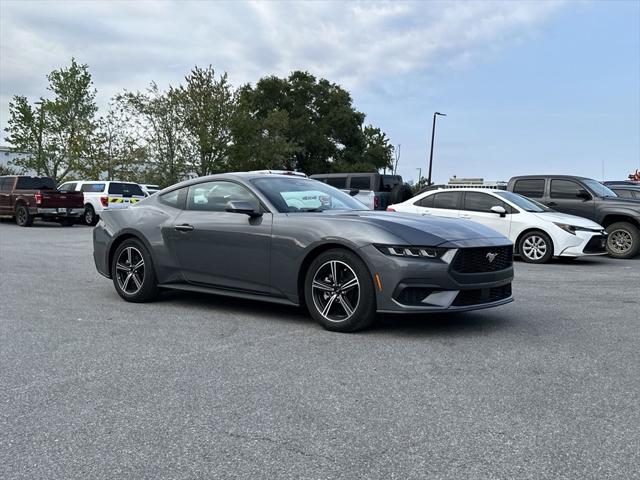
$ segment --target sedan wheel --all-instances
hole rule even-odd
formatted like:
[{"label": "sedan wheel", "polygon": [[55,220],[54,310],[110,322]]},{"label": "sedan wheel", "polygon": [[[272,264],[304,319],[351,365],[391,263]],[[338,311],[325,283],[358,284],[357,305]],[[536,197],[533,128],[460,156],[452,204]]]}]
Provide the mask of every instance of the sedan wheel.
[{"label": "sedan wheel", "polygon": [[113,257],[111,272],[116,290],[121,297],[130,302],[144,302],[152,299],[157,293],[157,284],[152,264],[152,260],[150,255],[140,241],[134,239],[130,239],[122,243],[117,249]]},{"label": "sedan wheel", "polygon": [[530,232],[522,237],[519,243],[519,253],[524,261],[530,263],[545,263],[549,261],[553,254],[553,245],[551,240],[544,232]]},{"label": "sedan wheel", "polygon": [[355,331],[365,328],[371,324],[375,318],[376,309],[375,294],[370,272],[360,258],[348,250],[338,249],[333,249],[319,255],[311,264],[307,272],[305,282],[305,300],[310,313],[321,325],[330,330],[345,332]]}]

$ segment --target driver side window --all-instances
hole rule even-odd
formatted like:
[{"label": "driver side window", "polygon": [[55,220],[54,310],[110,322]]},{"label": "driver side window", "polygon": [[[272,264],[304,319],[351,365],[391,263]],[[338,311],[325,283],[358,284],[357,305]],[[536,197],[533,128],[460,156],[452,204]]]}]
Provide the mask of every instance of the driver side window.
[{"label": "driver side window", "polygon": [[245,187],[235,183],[227,181],[211,181],[190,186],[188,192],[186,210],[193,210],[220,212],[224,212],[228,202],[233,201],[244,201],[259,205],[258,199]]}]

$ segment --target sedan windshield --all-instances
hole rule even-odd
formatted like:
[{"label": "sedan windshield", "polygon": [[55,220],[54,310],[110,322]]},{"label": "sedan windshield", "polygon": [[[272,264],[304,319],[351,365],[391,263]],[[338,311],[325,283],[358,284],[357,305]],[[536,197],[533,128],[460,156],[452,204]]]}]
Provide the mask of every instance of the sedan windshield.
[{"label": "sedan windshield", "polygon": [[297,212],[317,212],[327,210],[368,210],[366,206],[357,200],[339,190],[324,183],[311,179],[292,177],[270,177],[254,179],[250,181],[261,193],[265,195],[268,199],[280,213]]},{"label": "sedan windshield", "polygon": [[507,200],[515,205],[520,208],[528,212],[538,213],[552,211],[544,205],[530,199],[519,194],[514,193],[506,191],[495,191],[494,193],[499,196]]},{"label": "sedan windshield", "polygon": [[601,197],[617,197],[616,193],[606,186],[595,180],[586,179],[582,181],[597,195]]}]

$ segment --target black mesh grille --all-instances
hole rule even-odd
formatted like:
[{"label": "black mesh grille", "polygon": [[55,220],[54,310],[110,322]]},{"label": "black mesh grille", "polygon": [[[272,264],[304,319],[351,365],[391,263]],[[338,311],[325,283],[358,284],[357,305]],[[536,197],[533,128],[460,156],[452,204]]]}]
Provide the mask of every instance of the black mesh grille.
[{"label": "black mesh grille", "polygon": [[430,294],[437,290],[432,288],[418,287],[408,287],[403,289],[400,293],[397,298],[398,302],[404,305],[421,305],[422,300]]},{"label": "black mesh grille", "polygon": [[606,236],[593,236],[586,245],[583,251],[585,253],[602,253],[606,251]]},{"label": "black mesh grille", "polygon": [[512,293],[511,284],[507,284],[499,287],[480,289],[463,290],[459,293],[453,303],[454,306],[467,306],[495,302],[510,297]]},{"label": "black mesh grille", "polygon": [[493,272],[505,269],[511,266],[513,261],[513,250],[512,246],[502,246],[500,247],[465,248],[459,250],[452,264],[452,269],[459,273],[476,273]]}]

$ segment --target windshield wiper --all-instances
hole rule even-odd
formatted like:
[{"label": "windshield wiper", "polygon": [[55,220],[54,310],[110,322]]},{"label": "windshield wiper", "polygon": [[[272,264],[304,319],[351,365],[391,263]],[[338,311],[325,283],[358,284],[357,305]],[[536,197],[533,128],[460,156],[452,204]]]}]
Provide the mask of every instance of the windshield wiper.
[{"label": "windshield wiper", "polygon": [[325,210],[319,207],[314,207],[316,208],[303,208],[299,209],[299,211],[306,212],[321,212]]}]

